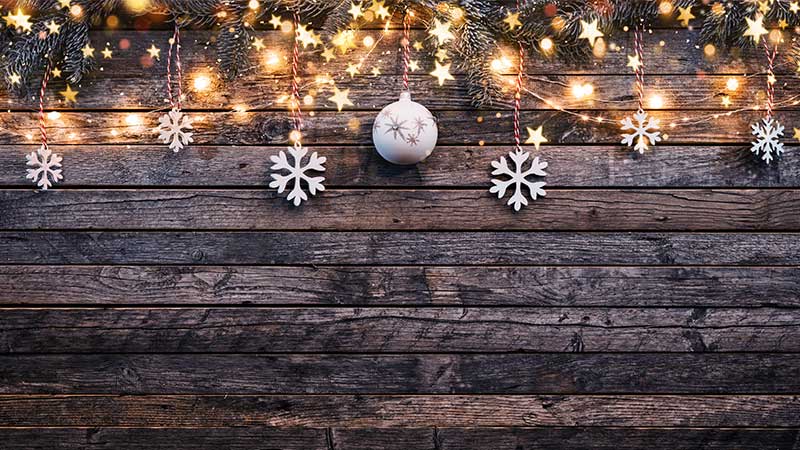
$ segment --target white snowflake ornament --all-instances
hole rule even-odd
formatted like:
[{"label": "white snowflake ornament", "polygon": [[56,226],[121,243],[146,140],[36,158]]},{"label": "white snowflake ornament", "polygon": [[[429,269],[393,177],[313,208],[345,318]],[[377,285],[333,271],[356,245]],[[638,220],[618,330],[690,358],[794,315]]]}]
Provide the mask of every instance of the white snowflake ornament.
[{"label": "white snowflake ornament", "polygon": [[38,150],[26,155],[27,165],[34,167],[27,169],[26,179],[30,179],[39,186],[42,190],[46,190],[63,178],[62,173],[61,164],[62,158],[56,154],[51,152],[46,144],[42,144]]},{"label": "white snowflake ornament", "polygon": [[169,147],[176,153],[193,141],[192,137],[193,133],[188,131],[193,129],[190,117],[177,108],[174,108],[159,118],[159,128],[158,126],[159,135],[158,139],[165,143],[169,143]]},{"label": "white snowflake ornament", "polygon": [[784,145],[780,140],[784,132],[784,126],[770,116],[767,116],[762,121],[751,125],[752,133],[756,138],[751,147],[751,152],[757,156],[761,153],[761,159],[768,164],[776,157],[781,156],[784,151]]},{"label": "white snowflake ornament", "polygon": [[[298,207],[304,201],[309,199],[301,184],[301,180],[307,184],[309,194],[314,195],[319,191],[324,191],[324,177],[311,177],[305,174],[311,170],[321,172],[325,171],[324,164],[327,158],[318,156],[317,152],[313,152],[308,159],[308,163],[303,165],[302,160],[309,151],[299,144],[286,148],[293,159],[293,164],[289,163],[286,153],[282,151],[276,156],[270,156],[273,163],[271,167],[273,181],[269,183],[269,188],[277,188],[279,195],[285,191],[289,183],[293,182],[292,188],[286,199]],[[280,171],[288,171],[287,175],[281,174]]]},{"label": "white snowflake ornament", "polygon": [[513,207],[515,211],[519,211],[521,207],[528,205],[528,200],[523,192],[523,185],[529,189],[531,199],[536,200],[538,196],[545,196],[546,192],[542,188],[547,184],[543,182],[533,182],[528,180],[528,176],[539,176],[543,177],[547,175],[544,169],[548,166],[548,162],[540,161],[538,156],[533,159],[528,170],[523,169],[525,163],[530,158],[530,153],[517,150],[508,154],[514,165],[513,169],[509,166],[505,156],[501,156],[499,160],[492,161],[491,165],[495,169],[491,174],[495,176],[502,175],[510,176],[510,180],[491,179],[493,185],[490,189],[490,193],[496,193],[499,198],[503,198],[508,188],[514,185],[514,192],[507,204]]},{"label": "white snowflake ornament", "polygon": [[631,133],[623,133],[621,143],[629,147],[634,146],[634,150],[643,153],[651,145],[655,146],[657,142],[662,140],[660,133],[658,120],[651,117],[644,110],[640,109],[633,116],[633,120],[630,116],[625,118],[621,122],[622,124],[621,131],[634,131]]}]

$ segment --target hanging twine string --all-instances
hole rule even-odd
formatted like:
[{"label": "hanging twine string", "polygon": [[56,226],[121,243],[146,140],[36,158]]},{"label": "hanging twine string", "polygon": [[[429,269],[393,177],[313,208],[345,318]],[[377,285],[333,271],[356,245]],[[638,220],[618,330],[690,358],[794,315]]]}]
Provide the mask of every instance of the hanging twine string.
[{"label": "hanging twine string", "polygon": [[44,110],[44,100],[46,88],[50,77],[50,63],[49,61],[45,68],[40,89],[39,102],[39,127],[43,148],[48,148],[48,142]]},{"label": "hanging twine string", "polygon": [[[170,45],[168,50],[167,71],[167,81],[168,93],[170,105],[173,109],[177,108],[179,111],[182,107],[182,68],[180,56],[180,33],[178,24],[176,20],[173,36],[170,41]],[[172,76],[171,67],[173,48],[175,48],[175,60],[177,83],[177,96],[173,96],[172,83]]]},{"label": "hanging twine string", "polygon": [[775,89],[773,81],[775,76],[774,73],[774,63],[777,53],[778,47],[777,43],[770,52],[769,45],[765,39],[764,48],[768,63],[767,94],[766,115],[767,119],[772,117],[774,106],[774,97]]},{"label": "hanging twine string", "polygon": [[643,25],[640,23],[636,25],[634,32],[634,39],[635,53],[638,59],[639,63],[635,70],[636,82],[636,91],[638,103],[638,109],[643,111],[644,95],[644,68],[643,45]]},{"label": "hanging twine string", "polygon": [[290,109],[295,131],[300,132],[302,125],[302,113],[300,107],[300,97],[298,84],[299,78],[299,34],[300,18],[298,12],[294,10],[293,17],[295,36],[293,45],[292,64],[292,76],[291,81],[292,99],[290,103]]},{"label": "hanging twine string", "polygon": [[409,76],[408,76],[410,61],[410,53],[409,49],[410,37],[410,17],[413,13],[406,11],[403,18],[403,38],[401,42],[403,57],[403,85],[405,91],[409,91]]}]

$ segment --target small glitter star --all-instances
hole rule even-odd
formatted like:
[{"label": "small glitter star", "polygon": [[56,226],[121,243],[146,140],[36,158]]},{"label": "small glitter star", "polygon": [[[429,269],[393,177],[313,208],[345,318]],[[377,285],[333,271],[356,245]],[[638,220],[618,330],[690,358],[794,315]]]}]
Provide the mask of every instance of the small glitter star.
[{"label": "small glitter star", "polygon": [[604,36],[604,34],[598,30],[598,20],[594,19],[591,23],[589,23],[583,20],[580,20],[582,31],[578,38],[581,39],[587,39],[589,42],[591,47],[594,47],[596,40]]},{"label": "small glitter star", "polygon": [[523,26],[519,19],[519,12],[513,13],[509,11],[506,17],[503,21],[508,25],[509,29],[513,31],[515,28]]},{"label": "small glitter star", "polygon": [[95,49],[92,47],[90,43],[87,43],[81,50],[82,53],[84,58],[93,58],[94,56]]},{"label": "small glitter star", "polygon": [[338,111],[342,111],[343,106],[347,105],[350,106],[355,106],[348,97],[349,93],[349,89],[341,90],[334,86],[334,93],[328,100],[336,104]]},{"label": "small glitter star", "polygon": [[264,43],[263,38],[255,38],[252,43],[252,47],[259,51],[263,50],[265,47]]},{"label": "small glitter star", "polygon": [[103,56],[104,59],[111,59],[112,57],[112,50],[111,50],[107,47],[105,47],[101,52]]},{"label": "small glitter star", "polygon": [[47,28],[49,33],[52,34],[59,34],[61,26],[51,19],[46,25],[46,29]]},{"label": "small glitter star", "polygon": [[71,89],[71,87],[68,83],[66,89],[67,90],[61,91],[58,93],[63,96],[66,103],[67,102],[76,103],[76,98],[79,92]]},{"label": "small glitter star", "polygon": [[526,127],[527,131],[529,135],[528,139],[525,141],[525,144],[534,144],[536,150],[539,150],[541,144],[549,141],[543,136],[543,128],[544,127],[540,126],[535,130],[529,127]]},{"label": "small glitter star", "polygon": [[162,51],[158,48],[153,44],[152,43],[151,47],[146,50],[150,57],[156,59],[160,59],[160,51]]},{"label": "small glitter star", "polygon": [[435,70],[429,74],[433,76],[438,79],[439,86],[442,86],[446,80],[455,80],[455,78],[450,74],[449,70],[451,65],[450,63],[442,65],[437,61],[435,61]]}]

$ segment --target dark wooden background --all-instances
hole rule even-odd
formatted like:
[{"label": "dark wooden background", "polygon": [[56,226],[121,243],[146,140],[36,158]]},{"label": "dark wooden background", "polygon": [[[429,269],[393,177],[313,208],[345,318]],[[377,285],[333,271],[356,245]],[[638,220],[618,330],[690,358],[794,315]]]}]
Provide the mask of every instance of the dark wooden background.
[{"label": "dark wooden background", "polygon": [[[157,142],[151,129],[164,102],[164,58],[149,69],[139,64],[145,48],[155,41],[165,56],[169,31],[97,31],[92,38],[97,49],[110,41],[116,55],[81,85],[76,107],[56,104],[63,80],[51,84],[50,103],[63,114],[49,129],[55,150],[64,155],[65,182],[48,192],[36,192],[25,178],[24,154],[36,149],[35,105],[0,91],[0,146],[0,449],[232,448],[349,450],[360,449],[800,449],[800,160],[790,130],[800,123],[800,109],[786,108],[777,116],[788,128],[786,158],[768,167],[752,160],[749,127],[762,113],[751,111],[666,130],[670,140],[639,157],[619,145],[619,127],[589,123],[552,110],[530,96],[524,99],[523,125],[543,125],[550,142],[538,152],[549,162],[548,196],[518,214],[488,193],[490,162],[512,149],[511,114],[506,104],[482,112],[471,109],[462,76],[440,88],[428,74],[433,60],[418,53],[423,71],[412,75],[414,98],[431,108],[440,120],[439,148],[424,164],[406,169],[384,163],[371,146],[371,121],[379,109],[397,97],[400,84],[397,31],[390,33],[366,62],[364,73],[380,58],[381,76],[344,76],[345,58],[325,63],[306,53],[306,74],[331,72],[357,105],[339,114],[327,100],[329,88],[319,88],[314,116],[306,115],[306,143],[328,157],[326,191],[297,209],[268,189],[269,157],[284,149],[290,121],[275,97],[287,92],[287,74],[258,71],[202,96],[191,92],[186,105],[197,119],[194,145],[176,155]],[[761,52],[707,59],[696,45],[698,31],[660,29],[647,36],[648,86],[668,98],[665,109],[656,113],[665,125],[684,116],[718,113],[727,76],[739,76],[733,107],[751,106],[763,96],[764,76],[741,77],[764,69]],[[636,107],[624,50],[580,67],[530,58],[528,85],[565,105],[618,120]],[[190,73],[215,65],[207,31],[185,32],[184,65]],[[780,65],[778,99],[800,94],[793,64]],[[570,83],[593,82],[599,101],[579,103],[568,95]],[[269,47],[290,48],[287,34],[259,30]],[[140,114],[146,126],[127,125],[128,113]],[[245,113],[230,112],[240,102],[255,110]],[[125,52],[116,47],[123,37],[134,44]],[[613,39],[626,47],[630,38],[622,34]]]}]

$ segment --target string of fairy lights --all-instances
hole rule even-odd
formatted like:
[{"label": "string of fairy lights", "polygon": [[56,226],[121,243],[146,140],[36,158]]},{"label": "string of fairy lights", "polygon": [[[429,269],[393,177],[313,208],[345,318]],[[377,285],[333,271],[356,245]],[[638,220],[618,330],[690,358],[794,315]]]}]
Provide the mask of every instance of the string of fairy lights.
[{"label": "string of fairy lights", "polygon": [[[353,2],[349,11],[353,19],[365,23],[380,22],[383,29],[363,31],[356,29],[341,30],[325,44],[319,34],[305,25],[300,25],[297,34],[302,48],[315,50],[325,63],[347,56],[354,50],[366,48],[354,61],[347,60],[344,71],[351,79],[357,76],[382,76],[380,64],[369,61],[382,41],[394,31],[391,27],[392,14],[382,1],[375,1],[369,4]],[[451,70],[450,56],[442,46],[456,37],[450,28],[462,18],[458,8],[450,8],[450,21],[434,20],[427,37],[438,45],[433,60],[434,67],[428,73],[440,87],[455,80]],[[701,123],[742,112],[762,109],[761,105],[734,106],[733,98],[743,79],[759,75],[759,73],[728,78],[722,96],[717,92],[696,102],[704,104],[711,98],[718,97],[722,109],[734,108],[729,111],[688,115],[666,125],[670,128]],[[303,85],[304,96],[302,102],[305,107],[312,107],[318,100],[316,96],[329,89],[331,96],[324,99],[334,104],[338,111],[355,106],[350,97],[350,89],[340,89],[336,84],[335,77],[327,73],[317,75]],[[619,120],[597,115],[588,115],[573,108],[566,108],[554,97],[535,90],[527,82],[523,88],[525,94],[542,102],[549,108],[577,117],[581,120],[601,124],[617,124]],[[625,48],[611,41],[606,43],[604,34],[598,29],[597,21],[582,23],[581,39],[585,39],[592,47],[592,54],[600,62],[608,52],[625,52]],[[267,47],[263,37],[254,37],[250,47],[262,59],[261,67],[268,73],[278,73],[286,66],[287,56],[281,50]],[[600,104],[610,104],[618,101],[604,99],[590,81],[566,85],[566,91],[558,94],[571,96],[575,101],[585,100]],[[108,42],[95,48],[91,42],[81,49],[85,57],[108,60],[116,57],[115,53],[131,49],[132,43],[123,38],[115,48]],[[218,81],[210,68],[200,68],[189,75],[191,91],[198,96],[216,88]],[[744,34],[758,41],[764,34],[775,45],[783,42],[785,24],[771,31],[765,28],[761,18],[748,19],[748,31]],[[24,32],[32,30],[31,16],[19,9],[6,12],[3,18],[7,26]],[[230,109],[231,113],[240,114],[287,103],[290,97],[288,93],[260,104],[235,103]],[[491,63],[491,69],[500,76],[509,72],[515,65],[513,53],[501,52]],[[689,27],[694,16],[690,8],[672,8],[670,2],[663,2],[660,8],[665,15],[676,13],[677,19],[683,26]],[[295,32],[292,22],[278,14],[274,14],[265,24],[288,35]],[[80,92],[79,87],[68,84],[57,92],[63,105],[77,104]],[[161,47],[154,41],[140,59],[144,66],[150,66],[161,57]],[[666,107],[664,95],[656,91],[647,96],[647,104],[650,109],[658,110]],[[125,126],[140,127],[145,123],[141,113],[130,113],[125,119]],[[503,22],[512,30],[521,25],[518,14],[510,10]],[[551,38],[543,38],[538,45],[545,54],[552,53],[557,45]],[[147,0],[126,0],[126,5],[131,11],[144,10],[147,6]],[[66,0],[59,0],[60,4],[76,17],[82,14],[81,7]],[[798,105],[798,95],[775,102],[777,108]],[[701,49],[706,57],[714,57],[717,50],[711,43]],[[421,71],[420,58],[410,60],[409,68],[411,72]],[[63,114],[54,110],[46,114],[47,120],[54,121],[61,119]],[[412,42],[412,48],[419,53],[424,53],[423,39]],[[60,26],[51,20],[47,25],[48,33],[58,33]],[[6,80],[11,86],[20,82],[18,75],[9,73]],[[50,74],[53,79],[61,78],[61,68],[53,67]],[[115,15],[105,21],[112,27],[119,23]],[[260,6],[257,0],[251,0],[248,6],[257,10]],[[109,132],[116,136],[121,132],[116,127]],[[388,56],[394,51],[386,50],[380,55]],[[800,12],[793,3],[792,12]],[[30,133],[26,136],[33,140],[34,134]],[[667,43],[660,41],[659,46],[664,47]],[[680,106],[692,106],[682,102]],[[74,133],[72,139],[80,139]]]}]

